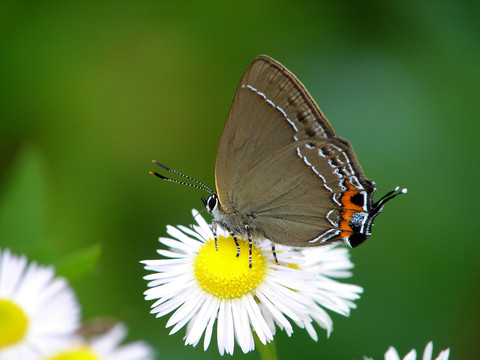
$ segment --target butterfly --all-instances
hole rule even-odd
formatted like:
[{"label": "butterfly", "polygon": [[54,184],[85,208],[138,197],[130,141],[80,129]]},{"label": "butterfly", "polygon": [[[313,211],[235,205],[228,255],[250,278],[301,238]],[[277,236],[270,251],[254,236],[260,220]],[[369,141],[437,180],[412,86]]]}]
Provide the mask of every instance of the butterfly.
[{"label": "butterfly", "polygon": [[[215,178],[216,192],[194,179],[156,162],[160,167],[192,180],[199,185],[183,183],[209,192],[209,198],[202,197],[206,210],[213,216],[212,226],[214,231],[219,226],[227,229],[234,239],[240,254],[237,235],[249,239],[250,266],[253,239],[263,238],[271,241],[274,254],[276,244],[298,247],[318,246],[340,242],[356,248],[371,235],[374,220],[387,202],[400,194],[406,193],[407,189],[397,187],[375,202],[373,197],[376,190],[375,183],[366,177],[349,142],[336,135],[331,125],[304,86],[294,75],[280,63],[265,55],[259,55],[248,67],[239,84],[221,137],[216,161]],[[182,183],[159,174],[151,172],[162,179]]]}]

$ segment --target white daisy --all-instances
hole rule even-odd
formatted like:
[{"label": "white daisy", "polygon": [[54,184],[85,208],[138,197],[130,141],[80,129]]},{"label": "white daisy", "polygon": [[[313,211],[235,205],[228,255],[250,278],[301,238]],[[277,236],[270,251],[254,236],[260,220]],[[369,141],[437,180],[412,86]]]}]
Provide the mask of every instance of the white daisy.
[{"label": "white daisy", "polygon": [[79,327],[80,309],[74,294],[64,278],[55,277],[53,266],[39,266],[35,262],[28,264],[25,256],[15,256],[7,249],[0,252],[0,360],[21,359],[35,359],[66,344]]},{"label": "white daisy", "polygon": [[142,341],[137,341],[122,345],[121,343],[126,337],[128,332],[126,326],[120,323],[115,325],[109,330],[103,334],[87,339],[81,337],[77,337],[67,346],[51,355],[44,358],[44,360],[149,360],[154,358],[154,353],[151,347]]},{"label": "white daisy", "polygon": [[347,315],[354,304],[350,301],[357,299],[362,288],[352,285],[341,284],[329,277],[348,277],[351,266],[347,250],[329,248],[295,251],[286,247],[277,246],[277,256],[279,264],[275,264],[269,240],[254,242],[252,257],[252,269],[248,265],[249,259],[248,240],[238,238],[241,249],[240,256],[236,257],[237,249],[233,239],[220,228],[218,232],[218,251],[216,251],[213,234],[210,227],[195,210],[193,214],[198,224],[193,230],[182,226],[174,227],[168,226],[167,231],[173,238],[159,238],[160,242],[169,248],[157,251],[165,259],[144,261],[145,269],[155,272],[146,276],[150,289],[145,292],[146,300],[158,299],[152,306],[152,312],[161,317],[174,311],[167,323],[167,327],[173,326],[170,335],[187,325],[185,344],[196,346],[204,334],[204,350],[209,346],[214,326],[217,321],[217,341],[220,354],[233,354],[235,341],[245,353],[254,349],[253,331],[263,344],[273,340],[276,326],[286,331],[289,336],[293,332],[292,321],[301,327],[305,328],[316,341],[316,334],[311,322],[316,322],[330,333],[332,326],[331,319],[322,307]]},{"label": "white daisy", "polygon": [[[390,347],[385,354],[385,360],[402,360],[394,347]],[[431,360],[433,351],[433,343],[429,342],[426,347],[423,354],[422,360]],[[434,360],[448,360],[450,352],[450,348],[445,350],[441,351],[439,355]],[[416,352],[414,348],[402,359],[405,360],[416,360]],[[370,358],[363,358],[366,360],[373,360]]]}]

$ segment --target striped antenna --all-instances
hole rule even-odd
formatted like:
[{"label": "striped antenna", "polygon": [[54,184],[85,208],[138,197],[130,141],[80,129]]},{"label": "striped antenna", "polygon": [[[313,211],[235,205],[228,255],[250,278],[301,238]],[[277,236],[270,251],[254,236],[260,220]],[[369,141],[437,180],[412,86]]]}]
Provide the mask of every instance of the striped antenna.
[{"label": "striped antenna", "polygon": [[158,172],[150,171],[149,173],[163,180],[164,180],[192,187],[208,192],[209,194],[213,194],[214,192],[207,186],[201,182],[191,177],[176,170],[170,168],[162,164],[157,161],[153,160],[152,162],[157,165],[164,169],[177,175],[181,176],[194,182],[198,184],[200,185],[198,185],[189,183],[169,178],[157,173]]}]

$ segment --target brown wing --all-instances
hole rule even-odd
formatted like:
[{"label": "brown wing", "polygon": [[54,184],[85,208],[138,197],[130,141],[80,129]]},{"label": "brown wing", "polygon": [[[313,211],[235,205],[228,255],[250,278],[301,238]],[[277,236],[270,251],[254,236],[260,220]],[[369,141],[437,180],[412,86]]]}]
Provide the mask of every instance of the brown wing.
[{"label": "brown wing", "polygon": [[[349,143],[336,137],[331,126],[305,88],[291,72],[274,60],[266,56],[259,56],[250,64],[238,86],[220,142],[216,165],[216,188],[224,213],[254,214],[255,218],[250,224],[253,231],[261,234],[274,242],[308,246],[308,242],[334,227],[335,214],[330,213],[331,221],[326,217],[332,209],[339,209],[339,204],[334,201],[333,195],[346,190],[340,180],[353,176],[357,176],[359,189],[365,186],[364,175],[357,163]],[[348,160],[349,171],[334,173],[336,167],[344,166],[331,159],[343,157]]]}]

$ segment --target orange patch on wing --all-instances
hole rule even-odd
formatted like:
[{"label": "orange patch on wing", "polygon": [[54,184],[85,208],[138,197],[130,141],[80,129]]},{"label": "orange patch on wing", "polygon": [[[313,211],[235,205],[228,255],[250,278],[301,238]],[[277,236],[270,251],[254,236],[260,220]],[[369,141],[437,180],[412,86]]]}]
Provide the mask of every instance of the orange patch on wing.
[{"label": "orange patch on wing", "polygon": [[348,188],[348,190],[344,192],[340,200],[342,204],[342,219],[340,222],[339,226],[342,231],[336,238],[344,238],[350,236],[353,232],[350,223],[351,217],[356,213],[364,210],[361,206],[354,204],[351,200],[353,196],[357,195],[360,191],[355,188],[347,179],[345,182]]},{"label": "orange patch on wing", "polygon": [[351,199],[356,195],[360,193],[360,191],[355,188],[347,179],[345,182],[346,186],[347,184],[348,190],[344,192],[340,200],[342,204],[344,209],[359,211],[364,211],[364,209],[360,206],[353,203]]}]

